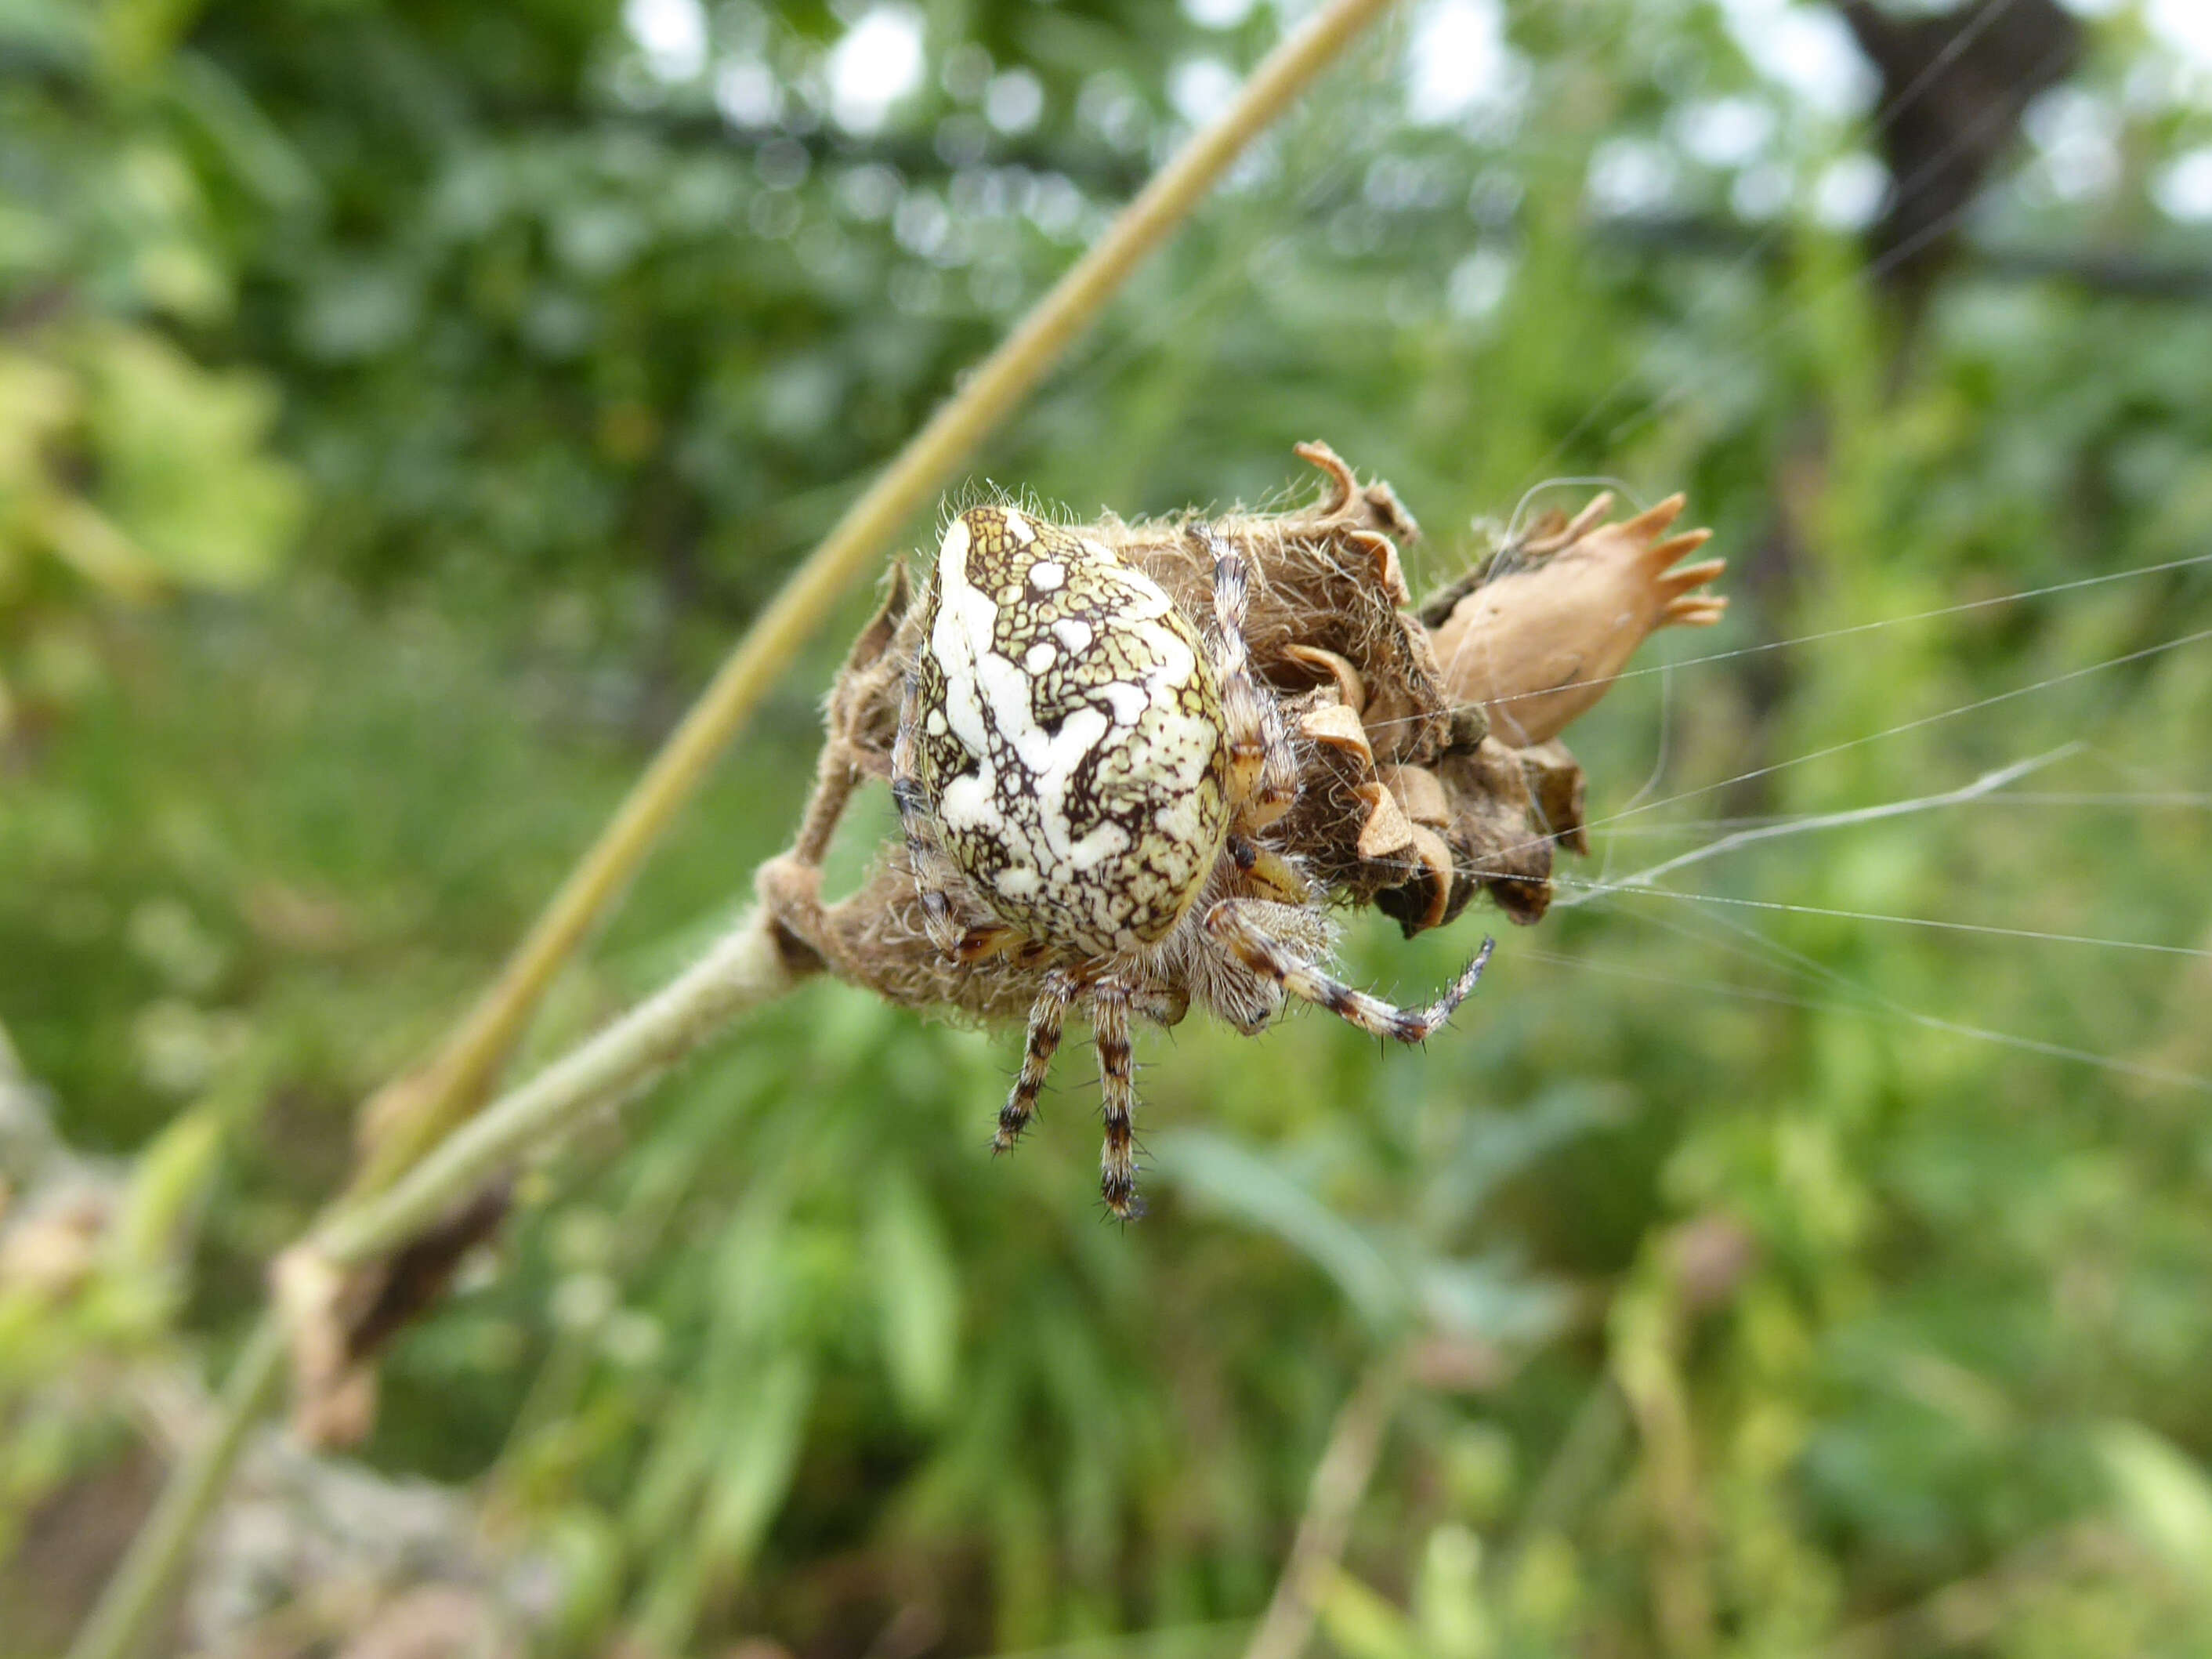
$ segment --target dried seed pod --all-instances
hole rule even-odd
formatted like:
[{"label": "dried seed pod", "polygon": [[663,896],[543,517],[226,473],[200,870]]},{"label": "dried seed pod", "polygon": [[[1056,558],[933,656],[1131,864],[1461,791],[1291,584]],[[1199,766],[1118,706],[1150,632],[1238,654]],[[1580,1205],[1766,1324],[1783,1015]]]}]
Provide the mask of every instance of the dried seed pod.
[{"label": "dried seed pod", "polygon": [[1431,769],[1448,805],[1450,817],[1440,833],[1451,860],[1443,871],[1425,861],[1407,883],[1376,896],[1376,905],[1412,933],[1455,920],[1479,891],[1486,890],[1510,920],[1526,924],[1540,920],[1549,905],[1553,851],[1560,838],[1538,809],[1524,756],[1494,738],[1486,738],[1472,748],[1440,756]]},{"label": "dried seed pod", "polygon": [[1554,842],[1581,856],[1589,854],[1584,812],[1585,779],[1580,765],[1557,739],[1519,750],[1535,811]]},{"label": "dried seed pod", "polygon": [[1702,529],[1665,537],[1684,507],[1679,494],[1624,523],[1597,524],[1612,498],[1602,495],[1571,520],[1552,514],[1520,543],[1500,551],[1476,581],[1448,591],[1427,607],[1437,654],[1454,695],[1487,706],[1497,733],[1518,748],[1546,743],[1598,701],[1650,632],[1668,625],[1708,626],[1721,619],[1727,599],[1695,591],[1721,574],[1725,562],[1716,558],[1676,568],[1677,561],[1706,543],[1711,532]]}]

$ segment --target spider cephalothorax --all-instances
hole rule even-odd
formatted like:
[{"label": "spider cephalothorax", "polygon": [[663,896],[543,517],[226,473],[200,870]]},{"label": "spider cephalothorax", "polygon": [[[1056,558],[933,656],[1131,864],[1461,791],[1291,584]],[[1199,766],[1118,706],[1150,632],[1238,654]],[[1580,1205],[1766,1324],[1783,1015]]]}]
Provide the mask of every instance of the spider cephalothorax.
[{"label": "spider cephalothorax", "polygon": [[1475,987],[1490,944],[1431,1006],[1403,1011],[1334,981],[1322,969],[1333,933],[1313,884],[1267,835],[1297,801],[1299,770],[1275,696],[1251,674],[1244,638],[1247,572],[1240,554],[1200,521],[1186,527],[1212,561],[1212,631],[1206,635],[1156,581],[1097,540],[1001,506],[965,512],[945,532],[903,695],[892,762],[893,786],[928,934],[939,950],[966,963],[1002,957],[1044,972],[1030,1010],[1024,1060],[1000,1117],[994,1148],[1010,1149],[1029,1121],[1071,1005],[1084,1005],[1095,1025],[1106,1127],[1101,1191],[1117,1217],[1137,1214],[1129,1028],[1133,1014],[1170,1024],[1194,1000],[1245,1031],[1259,1030],[1281,1012],[1285,992],[1317,1003],[1374,1034],[1415,1042],[1437,1028]]}]

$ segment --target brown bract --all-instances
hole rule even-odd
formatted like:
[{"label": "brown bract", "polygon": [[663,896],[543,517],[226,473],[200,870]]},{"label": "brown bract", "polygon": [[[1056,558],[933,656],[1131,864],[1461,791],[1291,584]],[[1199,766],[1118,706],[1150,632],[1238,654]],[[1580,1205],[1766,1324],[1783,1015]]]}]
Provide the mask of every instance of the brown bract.
[{"label": "brown bract", "polygon": [[[1516,922],[1534,922],[1548,907],[1554,847],[1583,852],[1583,772],[1555,734],[1594,702],[1652,627],[1716,620],[1724,600],[1689,592],[1718,573],[1719,562],[1668,570],[1705,532],[1658,540],[1680,509],[1680,497],[1626,524],[1598,526],[1607,496],[1572,520],[1556,517],[1416,612],[1401,556],[1421,532],[1388,483],[1362,483],[1325,444],[1298,447],[1327,481],[1320,500],[1285,514],[1234,513],[1207,522],[1244,559],[1253,581],[1245,637],[1254,666],[1296,737],[1301,778],[1297,804],[1268,833],[1267,844],[1341,903],[1380,908],[1410,934],[1449,922],[1484,890]],[[821,864],[854,788],[889,776],[902,683],[921,641],[913,586],[901,568],[833,687],[817,781],[795,847],[762,871],[759,889],[793,956],[905,1005],[990,1018],[1018,1018],[1034,1000],[1044,968],[1012,958],[951,961],[928,939],[903,847],[887,847],[854,894],[825,903]],[[1212,617],[1212,559],[1191,514],[1132,523],[1111,517],[1079,528],[1158,582],[1196,626]]]},{"label": "brown bract", "polygon": [[511,1201],[511,1183],[502,1180],[483,1189],[394,1254],[361,1267],[343,1270],[330,1261],[310,1243],[297,1244],[276,1259],[270,1273],[274,1304],[287,1328],[293,1365],[293,1429],[305,1444],[320,1448],[351,1446],[364,1439],[376,1420],[379,1353],[395,1334],[441,1298],[467,1253],[495,1236]]},{"label": "brown bract", "polygon": [[1668,625],[1708,626],[1721,619],[1727,599],[1697,591],[1722,574],[1725,561],[1712,559],[1678,567],[1677,561],[1707,543],[1711,533],[1704,528],[1667,537],[1685,504],[1680,494],[1622,523],[1600,523],[1613,500],[1609,493],[1599,496],[1571,520],[1556,513],[1537,522],[1527,537],[1500,550],[1476,577],[1439,595],[1423,609],[1452,694],[1485,705],[1499,737],[1521,748],[1547,743],[1599,700],[1650,633]]}]

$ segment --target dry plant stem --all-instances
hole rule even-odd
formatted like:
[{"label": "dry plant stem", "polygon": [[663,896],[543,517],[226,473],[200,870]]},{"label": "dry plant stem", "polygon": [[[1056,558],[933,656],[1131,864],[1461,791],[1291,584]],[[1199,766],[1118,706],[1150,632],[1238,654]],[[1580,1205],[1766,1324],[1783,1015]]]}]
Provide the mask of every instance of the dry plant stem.
[{"label": "dry plant stem", "polygon": [[[759,701],[848,586],[974,447],[1036,384],[1147,256],[1198,204],[1234,160],[1389,5],[1391,0],[1334,0],[1268,55],[1223,114],[1179,152],[852,507],[762,613],[555,896],[493,986],[481,998],[434,1062],[428,1088],[377,1142],[357,1189],[372,1193],[390,1186],[480,1101],[551,981],[623,888]],[[227,1387],[219,1420],[208,1440],[193,1449],[155,1511],[164,1524],[140,1534],[71,1650],[70,1659],[124,1659],[141,1648],[201,1522],[219,1496],[252,1420],[266,1406],[279,1365],[273,1320],[265,1320]],[[415,1212],[397,1190],[389,1204],[336,1218],[329,1231],[354,1243],[376,1235],[360,1217],[403,1218]],[[448,1157],[435,1167],[447,1172],[466,1166]],[[410,1180],[406,1193],[429,1190]]]},{"label": "dry plant stem", "polygon": [[1405,1356],[1395,1352],[1372,1364],[1339,1413],[1315,1476],[1285,1566],[1261,1621],[1245,1652],[1244,1659],[1300,1659],[1311,1636],[1322,1586],[1341,1560],[1354,1515],[1373,1475],[1384,1436],[1403,1394],[1406,1380]]},{"label": "dry plant stem", "polygon": [[842,592],[949,478],[967,454],[1028,393],[1141,263],[1198,204],[1235,159],[1392,0],[1335,0],[1269,54],[1220,118],[1200,131],[1158,173],[853,505],[763,612],[631,791],[601,837],[567,879],[521,945],[443,1050],[415,1108],[377,1141],[362,1178],[369,1189],[386,1184],[479,1101],[554,977],[641,866],[659,836]]},{"label": "dry plant stem", "polygon": [[1565,1531],[1577,1511],[1592,1498],[1615,1460],[1630,1425],[1627,1410],[1611,1376],[1604,1376],[1593,1385],[1569,1424],[1565,1437],[1533,1489],[1521,1520],[1492,1575],[1493,1583],[1510,1584],[1531,1544],[1548,1532]]},{"label": "dry plant stem", "polygon": [[1680,1356],[1687,1338],[1686,1310],[1671,1293],[1650,1290],[1614,1311],[1612,1374],[1641,1441],[1644,1454],[1640,1474],[1650,1528],[1652,1614],[1661,1650],[1672,1659],[1700,1659],[1715,1649],[1716,1623],[1698,1455]]}]

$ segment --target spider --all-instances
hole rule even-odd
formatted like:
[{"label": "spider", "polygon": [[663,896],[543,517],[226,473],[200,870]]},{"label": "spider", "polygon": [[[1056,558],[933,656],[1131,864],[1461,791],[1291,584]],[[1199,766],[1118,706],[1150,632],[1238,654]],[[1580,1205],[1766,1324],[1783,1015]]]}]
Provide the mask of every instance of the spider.
[{"label": "spider", "polygon": [[964,512],[945,532],[921,617],[921,641],[904,684],[891,782],[931,941],[956,961],[1046,969],[1030,1012],[1023,1062],[998,1121],[994,1152],[1011,1151],[1030,1121],[1072,1006],[1089,1013],[1101,1073],[1104,1130],[1100,1191],[1111,1214],[1126,1221],[1141,1213],[1133,1144],[1132,1017],[1173,1024],[1194,1000],[1248,1035],[1279,1017],[1287,994],[1319,1005],[1371,1034],[1409,1043],[1424,1040],[1474,991],[1493,944],[1489,941],[1432,1005],[1404,1010],[1340,982],[1323,969],[1334,933],[1322,902],[1294,860],[1261,840],[1297,799],[1298,767],[1277,703],[1254,678],[1243,635],[1248,575],[1242,556],[1201,522],[1188,528],[1213,564],[1213,629],[1204,638],[1160,586],[1096,539],[1000,505]]}]

